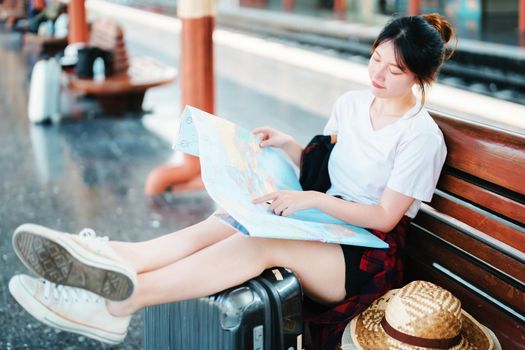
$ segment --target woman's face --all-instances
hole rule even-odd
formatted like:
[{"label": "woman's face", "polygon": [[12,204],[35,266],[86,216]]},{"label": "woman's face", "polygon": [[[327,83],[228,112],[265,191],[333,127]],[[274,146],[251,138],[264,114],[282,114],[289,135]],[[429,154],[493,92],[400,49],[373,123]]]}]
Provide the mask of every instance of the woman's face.
[{"label": "woman's face", "polygon": [[374,51],[369,61],[368,68],[369,76],[371,80],[372,91],[375,96],[383,98],[391,98],[400,97],[408,93],[412,88],[416,81],[413,73],[407,70],[404,73],[396,61],[394,47],[392,41],[387,41],[380,44]]}]

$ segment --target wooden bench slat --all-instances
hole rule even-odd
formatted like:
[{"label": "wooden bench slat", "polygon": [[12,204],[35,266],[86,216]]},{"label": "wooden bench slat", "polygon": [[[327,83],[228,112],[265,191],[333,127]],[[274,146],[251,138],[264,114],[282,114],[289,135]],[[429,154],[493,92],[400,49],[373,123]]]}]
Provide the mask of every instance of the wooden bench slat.
[{"label": "wooden bench slat", "polygon": [[97,19],[91,25],[91,32],[90,45],[109,51],[112,59],[112,74],[107,74],[104,80],[80,79],[73,75],[69,76],[69,88],[82,93],[95,95],[103,112],[112,115],[121,115],[127,112],[142,112],[142,102],[147,89],[171,83],[175,80],[177,73],[175,68],[160,64],[156,68],[150,63],[151,59],[143,59],[129,58],[123,31],[119,24],[111,19]]},{"label": "wooden bench slat", "polygon": [[431,281],[439,285],[448,290],[461,300],[463,308],[481,323],[488,327],[496,334],[503,349],[525,349],[525,327],[523,322],[505,312],[499,307],[488,301],[483,297],[464,286],[460,285],[457,281],[453,279],[432,267],[422,263],[408,256],[406,266],[406,274],[412,277],[406,282],[417,279]]},{"label": "wooden bench slat", "polygon": [[100,19],[96,19],[93,23],[93,32],[97,32],[99,31],[107,34],[113,37],[123,37],[124,34],[122,29],[118,23],[113,20],[109,18],[98,18]]},{"label": "wooden bench slat", "polygon": [[442,239],[451,243],[463,250],[468,252],[483,261],[506,274],[520,281],[525,281],[525,265],[514,258],[489,246],[481,241],[466,235],[455,228],[444,223],[438,221],[424,212],[419,213],[414,223],[430,231],[438,236]]},{"label": "wooden bench slat", "polygon": [[496,129],[498,132],[491,132],[491,128],[450,117],[431,112],[432,115],[438,124],[444,135],[448,150],[447,165],[503,187],[525,196],[525,187],[523,183],[523,174],[525,174],[525,155],[523,151],[525,143],[525,135],[516,134]]},{"label": "wooden bench slat", "polygon": [[102,95],[108,95],[121,93],[124,91],[143,91],[148,88],[170,83],[174,81],[178,72],[174,67],[160,66],[155,70],[151,69],[141,69],[141,66],[153,67],[155,61],[147,58],[133,58],[130,63],[129,73],[116,74],[105,79],[104,81],[98,82],[91,79],[79,79],[75,77],[71,77],[70,83],[72,88],[81,92]]},{"label": "wooden bench slat", "polygon": [[457,249],[448,243],[446,243],[419,229],[415,228],[410,231],[410,236],[407,240],[407,246],[410,251],[412,256],[428,264],[437,263],[446,268],[453,271],[459,276],[516,310],[525,315],[525,285],[519,284],[503,275],[491,274],[486,272],[486,266],[478,260],[472,258],[472,256]]},{"label": "wooden bench slat", "polygon": [[90,41],[90,45],[106,49],[106,48],[112,50],[118,48],[125,49],[126,46],[124,41],[122,40],[117,40],[102,33],[98,33],[100,34],[92,34],[91,40]]},{"label": "wooden bench slat", "polygon": [[504,348],[525,350],[525,190],[524,182],[525,166],[525,135],[492,127],[434,111],[430,111],[444,135],[448,153],[443,172],[431,203],[422,205],[421,210],[411,224],[406,246],[407,260],[405,267],[405,283],[419,279],[429,280],[449,290],[461,300],[466,311],[494,331]]},{"label": "wooden bench slat", "polygon": [[525,253],[525,233],[507,225],[504,222],[492,219],[488,216],[448,199],[443,197],[438,194],[435,194],[431,203],[430,204],[433,208],[441,212],[457,219],[476,229],[481,231],[496,239],[509,245]]},{"label": "wooden bench slat", "polygon": [[92,33],[90,39],[90,45],[106,50],[111,52],[113,64],[113,74],[118,75],[126,73],[130,66],[123,30],[115,21],[108,19],[99,19],[94,21],[92,27]]},{"label": "wooden bench slat", "polygon": [[446,192],[454,194],[471,202],[476,203],[488,209],[501,214],[502,215],[515,221],[525,225],[525,204],[523,204],[475,185],[444,171],[438,184],[438,188],[439,188]]}]

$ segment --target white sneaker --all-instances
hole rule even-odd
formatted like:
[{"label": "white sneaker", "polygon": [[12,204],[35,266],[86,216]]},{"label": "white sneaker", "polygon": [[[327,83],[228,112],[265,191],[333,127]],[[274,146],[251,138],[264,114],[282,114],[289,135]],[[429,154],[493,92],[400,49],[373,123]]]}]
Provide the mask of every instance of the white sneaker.
[{"label": "white sneaker", "polygon": [[82,289],[58,285],[52,283],[48,281],[24,275],[14,275],[9,282],[9,289],[11,294],[22,307],[35,318],[49,326],[65,331],[80,334],[102,342],[114,345],[123,341],[126,336],[131,316],[123,317],[115,317],[109,313],[104,299],[95,294]]},{"label": "white sneaker", "polygon": [[94,230],[84,229],[77,235],[68,234],[37,225],[31,224],[23,224],[16,229],[12,239],[14,250],[22,262],[32,271],[39,276],[54,283],[85,289],[111,300],[124,300],[132,294],[137,282],[136,272],[133,268],[119,258],[108,243],[108,237],[96,237]]}]

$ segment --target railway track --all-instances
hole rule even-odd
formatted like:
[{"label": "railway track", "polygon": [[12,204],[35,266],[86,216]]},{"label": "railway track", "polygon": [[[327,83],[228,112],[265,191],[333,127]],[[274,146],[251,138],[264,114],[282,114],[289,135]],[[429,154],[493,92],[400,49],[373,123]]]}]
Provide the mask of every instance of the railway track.
[{"label": "railway track", "polygon": [[[370,54],[370,46],[377,34],[377,29],[364,26],[349,25],[342,22],[308,18],[275,12],[233,8],[219,8],[217,19],[218,26],[243,32],[273,40],[285,42],[290,45],[295,45],[312,50],[366,64]],[[513,47],[482,42],[472,41],[460,38],[460,44],[453,57],[443,65],[439,78],[440,83],[504,100],[525,105],[525,50]],[[171,0],[113,0],[113,2],[171,16],[176,16],[175,2]],[[355,26],[349,30],[348,26]]]}]

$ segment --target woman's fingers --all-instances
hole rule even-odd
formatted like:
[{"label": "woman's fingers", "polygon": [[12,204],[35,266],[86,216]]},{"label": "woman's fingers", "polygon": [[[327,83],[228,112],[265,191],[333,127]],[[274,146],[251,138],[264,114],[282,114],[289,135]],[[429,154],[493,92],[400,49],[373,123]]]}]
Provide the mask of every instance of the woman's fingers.
[{"label": "woman's fingers", "polygon": [[276,198],[277,194],[278,191],[274,192],[272,192],[264,195],[260,197],[256,198],[252,201],[252,203],[257,204],[263,203],[268,201],[272,201]]},{"label": "woman's fingers", "polygon": [[258,204],[266,202],[269,204],[268,210],[273,211],[276,215],[285,216],[290,215],[297,210],[297,203],[295,203],[294,197],[285,191],[274,191],[276,192],[269,193],[253,200],[253,204]]},{"label": "woman's fingers", "polygon": [[272,129],[268,127],[259,127],[254,129],[250,132],[255,135],[259,134],[262,139],[267,139],[270,137],[270,133],[271,135],[273,129]]},{"label": "woman's fingers", "polygon": [[282,216],[284,211],[287,209],[287,204],[285,203],[279,203],[278,206],[277,204],[273,210],[273,212],[277,215]]},{"label": "woman's fingers", "polygon": [[278,197],[272,201],[268,208],[269,209],[275,212],[277,208],[278,208],[283,204],[283,200],[280,198]]},{"label": "woman's fingers", "polygon": [[287,207],[281,214],[281,216],[288,216],[294,213],[295,211],[295,209],[291,206]]}]

